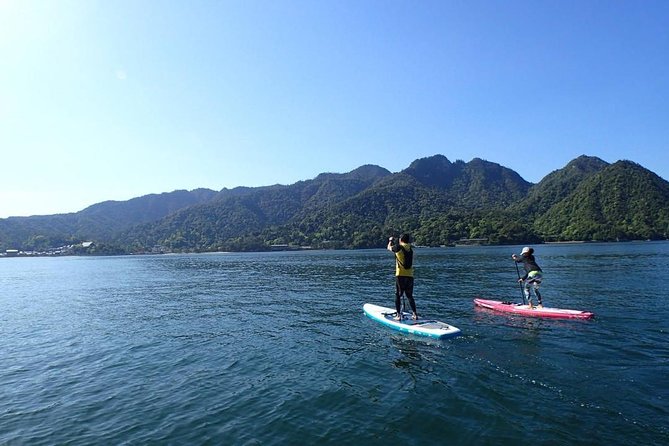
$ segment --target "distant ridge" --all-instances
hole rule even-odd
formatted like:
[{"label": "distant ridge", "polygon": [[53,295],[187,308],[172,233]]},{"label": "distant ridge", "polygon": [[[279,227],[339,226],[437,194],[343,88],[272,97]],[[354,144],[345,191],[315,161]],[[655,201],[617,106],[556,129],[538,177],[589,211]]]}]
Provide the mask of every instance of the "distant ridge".
[{"label": "distant ridge", "polygon": [[77,213],[59,214],[48,216],[12,217],[0,220],[0,250],[10,249],[40,250],[86,240],[109,241],[120,231],[142,223],[158,220],[178,210],[211,200],[218,193],[207,189],[197,189],[192,191],[179,190],[168,193],[146,195],[125,201],[107,201],[92,205]]},{"label": "distant ridge", "polygon": [[0,249],[36,250],[70,243],[93,242],[91,250],[81,249],[77,253],[183,252],[268,250],[273,246],[324,248],[370,248],[383,246],[389,235],[407,231],[412,233],[417,244],[431,246],[448,245],[462,239],[477,239],[492,243],[539,243],[543,241],[666,239],[669,226],[669,183],[638,164],[625,160],[609,164],[598,158],[583,155],[571,161],[563,168],[550,173],[537,184],[529,183],[511,169],[479,158],[452,162],[443,154],[414,160],[405,170],[395,173],[376,165],[365,165],[346,173],[321,173],[314,178],[287,185],[240,187],[218,191],[200,189],[148,195],[125,201],[109,201],[96,204],[76,213],[0,219]]},{"label": "distant ridge", "polygon": [[552,172],[545,177],[537,184],[532,187],[524,200],[517,205],[512,207],[513,210],[533,215],[540,215],[544,213],[553,206],[570,195],[584,180],[604,169],[609,164],[599,158],[582,155],[571,161],[563,168]]},{"label": "distant ridge", "polygon": [[650,171],[631,161],[618,161],[584,178],[567,197],[557,203],[536,219],[536,227],[539,232],[567,240],[601,240],[666,239],[669,228],[669,183]]}]

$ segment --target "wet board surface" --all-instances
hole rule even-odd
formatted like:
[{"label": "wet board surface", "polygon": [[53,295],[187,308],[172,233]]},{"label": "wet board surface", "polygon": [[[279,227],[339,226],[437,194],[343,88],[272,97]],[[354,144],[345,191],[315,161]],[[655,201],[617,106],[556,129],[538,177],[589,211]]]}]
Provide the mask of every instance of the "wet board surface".
[{"label": "wet board surface", "polygon": [[402,332],[435,338],[445,338],[457,336],[461,333],[460,329],[444,322],[433,319],[429,319],[420,317],[416,320],[413,320],[410,313],[405,312],[401,321],[394,320],[397,311],[393,308],[384,307],[369,303],[365,303],[363,307],[364,313],[370,318],[388,327]]},{"label": "wet board surface", "polygon": [[474,303],[476,306],[504,313],[510,313],[523,316],[565,319],[590,319],[594,317],[594,313],[586,311],[546,307],[542,308],[530,308],[527,304],[475,298]]}]

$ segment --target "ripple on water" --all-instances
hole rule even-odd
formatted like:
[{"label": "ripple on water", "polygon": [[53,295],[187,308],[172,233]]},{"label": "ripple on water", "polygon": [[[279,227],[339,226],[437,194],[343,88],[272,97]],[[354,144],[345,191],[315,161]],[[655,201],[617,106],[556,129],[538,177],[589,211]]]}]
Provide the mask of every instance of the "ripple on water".
[{"label": "ripple on water", "polygon": [[384,250],[367,251],[197,255],[82,259],[5,259],[0,274],[2,312],[3,365],[0,369],[0,444],[346,444],[429,443],[446,438],[453,444],[583,444],[584,438],[597,444],[669,444],[666,380],[669,366],[666,338],[669,305],[655,290],[666,288],[667,254],[669,244],[607,245],[598,255],[596,246],[541,246],[540,260],[546,271],[545,296],[552,304],[595,311],[594,321],[553,321],[508,317],[475,309],[471,300],[478,295],[500,298],[519,298],[515,267],[509,265],[510,247],[420,250],[417,254],[416,295],[420,313],[449,322],[463,330],[463,336],[442,342],[399,334],[368,319],[361,310],[365,301],[393,306],[393,263]]}]

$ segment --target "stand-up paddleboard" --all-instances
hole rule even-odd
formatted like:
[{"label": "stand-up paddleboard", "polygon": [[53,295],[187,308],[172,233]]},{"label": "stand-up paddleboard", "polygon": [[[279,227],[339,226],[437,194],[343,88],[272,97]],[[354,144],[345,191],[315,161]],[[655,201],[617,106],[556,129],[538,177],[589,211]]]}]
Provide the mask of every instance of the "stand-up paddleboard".
[{"label": "stand-up paddleboard", "polygon": [[442,339],[459,335],[462,332],[458,328],[440,321],[429,319],[421,319],[413,320],[410,313],[404,312],[401,321],[395,320],[396,310],[394,309],[367,303],[362,308],[368,317],[389,327],[402,332]]},{"label": "stand-up paddleboard", "polygon": [[585,311],[545,307],[543,308],[529,307],[529,305],[525,304],[475,298],[474,301],[475,305],[481,307],[501,312],[510,313],[523,316],[551,318],[572,319],[590,319],[594,317],[594,313]]}]

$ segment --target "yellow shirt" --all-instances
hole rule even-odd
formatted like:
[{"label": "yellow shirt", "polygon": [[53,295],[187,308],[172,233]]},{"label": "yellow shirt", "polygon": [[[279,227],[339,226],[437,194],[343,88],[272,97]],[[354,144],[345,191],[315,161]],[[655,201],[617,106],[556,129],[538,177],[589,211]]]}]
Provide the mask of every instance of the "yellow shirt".
[{"label": "yellow shirt", "polygon": [[405,249],[398,249],[398,251],[394,251],[396,259],[396,271],[395,275],[400,276],[413,277],[414,271],[413,265],[411,268],[404,268],[403,266],[405,262],[405,251],[412,251],[410,243],[400,242],[400,246]]}]

